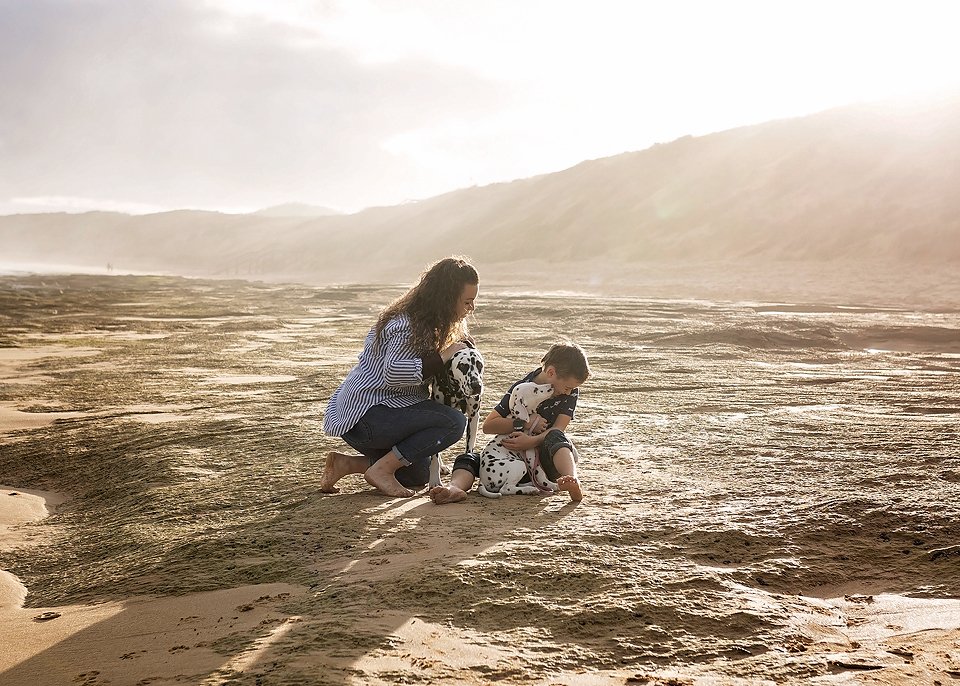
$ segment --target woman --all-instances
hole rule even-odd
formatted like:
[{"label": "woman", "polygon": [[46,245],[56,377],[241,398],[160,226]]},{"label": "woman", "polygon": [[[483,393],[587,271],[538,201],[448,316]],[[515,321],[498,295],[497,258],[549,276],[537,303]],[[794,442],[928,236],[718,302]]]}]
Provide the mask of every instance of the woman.
[{"label": "woman", "polygon": [[466,317],[473,312],[479,288],[478,274],[472,265],[462,258],[450,257],[437,262],[421,275],[419,283],[382,312],[367,337],[359,361],[330,399],[324,419],[324,430],[328,435],[341,437],[361,455],[329,452],[320,482],[320,492],[336,492],[335,483],[346,474],[363,473],[366,481],[387,495],[407,498],[428,481],[430,457],[457,442],[465,432],[466,420],[462,412],[429,399],[427,383],[459,349],[466,347],[462,341],[468,338]]}]

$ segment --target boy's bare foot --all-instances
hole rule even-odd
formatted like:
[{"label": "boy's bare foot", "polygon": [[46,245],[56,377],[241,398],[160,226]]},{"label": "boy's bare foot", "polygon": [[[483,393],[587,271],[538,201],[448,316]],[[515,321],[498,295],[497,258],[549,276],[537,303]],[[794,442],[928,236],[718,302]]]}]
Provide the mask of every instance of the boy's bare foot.
[{"label": "boy's bare foot", "polygon": [[583,498],[581,487],[578,480],[572,476],[566,475],[558,478],[557,483],[559,490],[568,492],[572,501],[581,501]]},{"label": "boy's bare foot", "polygon": [[409,497],[414,496],[415,492],[404,487],[397,480],[393,472],[379,467],[379,461],[364,471],[364,477],[366,481],[386,495],[394,497]]},{"label": "boy's bare foot", "polygon": [[325,466],[320,479],[319,489],[320,493],[335,493],[340,491],[335,486],[336,482],[344,476],[354,473],[361,473],[366,469],[368,462],[366,458],[356,455],[349,455],[337,452],[330,452],[327,456]]},{"label": "boy's bare foot", "polygon": [[467,496],[466,492],[455,486],[452,485],[448,487],[438,486],[431,489],[428,494],[431,500],[437,504],[443,504],[457,502],[464,500]]}]

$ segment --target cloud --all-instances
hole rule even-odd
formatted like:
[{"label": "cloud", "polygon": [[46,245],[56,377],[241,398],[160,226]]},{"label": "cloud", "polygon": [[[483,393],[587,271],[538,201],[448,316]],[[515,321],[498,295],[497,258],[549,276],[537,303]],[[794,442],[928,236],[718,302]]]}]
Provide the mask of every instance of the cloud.
[{"label": "cloud", "polygon": [[505,95],[492,83],[465,69],[410,59],[375,64],[362,62],[341,48],[333,47],[307,28],[236,15],[187,2],[38,0],[30,3],[0,0],[0,130],[0,197],[112,197],[117,202],[151,206],[257,207],[293,199],[347,206],[380,194],[386,202],[422,194],[436,180],[407,156],[383,144],[404,132],[454,119],[465,122],[488,113]]},{"label": "cloud", "polygon": [[10,210],[12,197],[111,198],[120,204],[241,210],[294,201],[351,209],[435,195],[458,187],[539,174],[677,138],[919,90],[960,84],[955,70],[960,48],[953,36],[957,4],[936,0],[910,3],[870,0],[789,2],[682,0],[672,3],[625,3],[619,0],[489,0],[473,4],[411,0],[0,0],[0,213]]}]

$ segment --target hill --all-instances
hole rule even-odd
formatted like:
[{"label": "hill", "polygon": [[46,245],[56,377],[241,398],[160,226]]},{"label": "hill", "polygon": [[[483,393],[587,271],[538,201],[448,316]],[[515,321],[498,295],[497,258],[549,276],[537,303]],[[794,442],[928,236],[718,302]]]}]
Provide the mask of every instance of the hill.
[{"label": "hill", "polygon": [[307,217],[334,216],[342,213],[330,208],[302,203],[286,203],[261,209],[251,213],[256,215],[268,217]]},{"label": "hill", "polygon": [[0,246],[5,260],[65,262],[189,274],[263,276],[325,280],[382,281],[405,277],[445,253],[464,253],[487,267],[534,263],[557,270],[588,262],[626,273],[639,264],[675,265],[707,261],[757,263],[809,261],[834,263],[878,261],[944,265],[960,262],[960,96],[906,106],[891,103],[855,106],[655,145],[649,149],[585,162],[566,170],[511,182],[464,189],[421,201],[338,216],[272,216],[275,212],[236,215],[184,210],[136,217],[112,213],[16,215],[0,217]]}]

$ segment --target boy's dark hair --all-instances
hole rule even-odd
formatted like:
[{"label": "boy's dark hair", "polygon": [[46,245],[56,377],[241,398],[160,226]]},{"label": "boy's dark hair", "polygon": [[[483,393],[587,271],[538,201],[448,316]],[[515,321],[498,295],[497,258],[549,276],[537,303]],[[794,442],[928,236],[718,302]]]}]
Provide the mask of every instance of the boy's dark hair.
[{"label": "boy's dark hair", "polygon": [[580,346],[572,342],[562,342],[553,345],[542,359],[542,366],[544,370],[549,366],[553,366],[560,377],[573,377],[582,382],[586,381],[590,374],[589,366],[586,355]]}]

